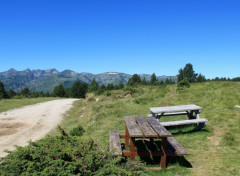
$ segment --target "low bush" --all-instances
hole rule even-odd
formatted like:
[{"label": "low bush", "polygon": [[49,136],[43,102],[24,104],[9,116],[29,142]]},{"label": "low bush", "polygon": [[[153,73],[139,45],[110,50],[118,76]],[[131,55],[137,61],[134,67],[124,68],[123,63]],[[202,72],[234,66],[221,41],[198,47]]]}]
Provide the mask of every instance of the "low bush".
[{"label": "low bush", "polygon": [[112,157],[111,153],[107,151],[102,150],[98,145],[91,140],[85,141],[78,137],[72,137],[68,135],[65,131],[59,128],[61,135],[57,136],[48,136],[45,138],[36,142],[29,142],[29,145],[25,147],[16,147],[16,150],[12,152],[11,151],[7,151],[9,154],[7,156],[0,159],[0,175],[19,175],[17,176],[40,175],[50,176],[59,175],[64,175],[68,176],[73,175],[84,175],[91,176],[96,175],[100,176],[105,175],[140,175],[142,171],[141,167],[133,166],[128,163],[121,157],[116,158]]},{"label": "low bush", "polygon": [[71,136],[82,136],[85,131],[81,125],[80,125],[76,127],[71,130],[70,133]]},{"label": "low bush", "polygon": [[186,87],[189,88],[190,86],[190,82],[188,80],[184,79],[180,81],[177,86],[180,88]]},{"label": "low bush", "polygon": [[131,95],[137,92],[137,88],[133,86],[127,86],[122,89],[126,92],[128,93],[126,94],[131,94]]}]

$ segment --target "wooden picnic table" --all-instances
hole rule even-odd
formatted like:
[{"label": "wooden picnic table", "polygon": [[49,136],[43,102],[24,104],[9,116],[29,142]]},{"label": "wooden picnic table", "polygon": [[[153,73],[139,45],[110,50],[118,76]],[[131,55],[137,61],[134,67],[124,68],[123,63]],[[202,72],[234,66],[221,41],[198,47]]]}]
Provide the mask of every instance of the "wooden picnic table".
[{"label": "wooden picnic table", "polygon": [[189,119],[199,119],[199,115],[201,108],[201,107],[194,104],[189,104],[191,105],[182,105],[174,106],[156,107],[151,107],[150,110],[152,114],[155,118],[159,119],[163,116],[168,116],[183,115],[187,115]]},{"label": "wooden picnic table", "polygon": [[174,106],[156,107],[151,107],[150,110],[152,114],[148,115],[151,116],[152,116],[159,120],[161,117],[166,116],[186,115],[188,116],[188,120],[169,121],[165,122],[159,122],[165,127],[180,126],[185,125],[189,125],[196,124],[201,131],[203,127],[204,127],[208,120],[200,118],[199,115],[202,108],[201,107],[194,104],[189,104],[191,105],[182,105]]},{"label": "wooden picnic table", "polygon": [[[189,154],[172,136],[172,134],[167,131],[154,117],[149,117],[145,118],[139,117],[134,118],[128,115],[125,119],[125,135],[120,135],[116,130],[110,131],[110,150],[115,149],[115,155],[121,155],[125,156],[130,157],[131,160],[134,160],[136,156],[161,156],[161,160],[160,164],[161,168],[166,168],[166,160],[167,156],[181,156]],[[161,139],[160,150],[158,151],[153,151],[149,150],[145,151],[137,151],[135,144],[136,140],[149,139],[153,145],[155,139]],[[125,138],[125,148],[128,148],[130,142],[130,150],[122,150],[120,138]],[[167,145],[171,145],[173,150],[167,150]]]}]

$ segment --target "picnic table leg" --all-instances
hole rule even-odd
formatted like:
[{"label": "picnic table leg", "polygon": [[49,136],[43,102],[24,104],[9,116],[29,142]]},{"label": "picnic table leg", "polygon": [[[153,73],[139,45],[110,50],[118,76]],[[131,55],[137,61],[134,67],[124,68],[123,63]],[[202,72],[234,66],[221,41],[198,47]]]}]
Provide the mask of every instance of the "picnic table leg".
[{"label": "picnic table leg", "polygon": [[162,154],[161,158],[160,167],[162,168],[166,168],[166,160],[167,154],[166,156],[167,143],[167,139],[165,136],[163,139],[162,137],[161,148],[163,156]]},{"label": "picnic table leg", "polygon": [[[135,138],[131,137],[130,140],[130,152],[136,152],[135,151]],[[135,158],[134,154],[132,153],[131,153],[132,155],[130,157],[131,160],[134,160]]]},{"label": "picnic table leg", "polygon": [[125,130],[125,148],[128,148],[129,146],[129,133],[126,125]]}]

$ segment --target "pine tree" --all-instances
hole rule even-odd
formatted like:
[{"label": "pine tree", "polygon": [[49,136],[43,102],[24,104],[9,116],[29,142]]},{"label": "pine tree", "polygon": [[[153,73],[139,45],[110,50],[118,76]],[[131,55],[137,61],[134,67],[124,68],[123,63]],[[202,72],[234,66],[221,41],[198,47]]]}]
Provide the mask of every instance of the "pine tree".
[{"label": "pine tree", "polygon": [[150,83],[152,85],[156,85],[158,81],[157,77],[156,76],[154,72],[151,76]]},{"label": "pine tree", "polygon": [[65,88],[64,90],[63,84],[59,84],[59,85],[55,87],[53,92],[53,96],[60,97],[65,97],[66,93],[65,92]]},{"label": "pine tree", "polygon": [[0,83],[0,99],[4,99],[8,98],[8,95],[6,91],[3,83],[1,81]]},{"label": "pine tree", "polygon": [[81,83],[80,81],[76,81],[71,88],[71,94],[73,98],[85,98],[85,96],[87,92],[88,85],[85,83]]},{"label": "pine tree", "polygon": [[12,89],[10,89],[7,93],[10,99],[11,98],[12,98],[18,94]]},{"label": "pine tree", "polygon": [[124,85],[122,81],[120,81],[120,83],[118,85],[119,89],[123,89],[124,87]]},{"label": "pine tree", "polygon": [[25,96],[29,96],[31,94],[29,89],[30,88],[26,87],[21,91],[21,94]]},{"label": "pine tree", "polygon": [[98,85],[98,84],[95,79],[94,77],[93,79],[89,86],[89,92],[94,92],[98,91],[99,86]]},{"label": "pine tree", "polygon": [[110,82],[107,86],[107,90],[114,90],[114,85],[111,83]]},{"label": "pine tree", "polygon": [[191,84],[192,83],[196,81],[196,78],[198,74],[195,74],[195,70],[194,72],[192,64],[189,63],[185,65],[184,69],[180,69],[179,72],[178,76],[177,74],[178,79],[178,83],[179,82],[184,79],[188,80]]},{"label": "pine tree", "polygon": [[196,80],[196,82],[202,83],[200,82],[205,82],[206,80],[205,76],[200,73],[197,77]]},{"label": "pine tree", "polygon": [[146,82],[145,76],[142,81],[142,85],[147,85],[147,80]]},{"label": "pine tree", "polygon": [[128,81],[127,85],[132,86],[137,85],[141,83],[141,78],[138,76],[140,75],[134,74]]}]

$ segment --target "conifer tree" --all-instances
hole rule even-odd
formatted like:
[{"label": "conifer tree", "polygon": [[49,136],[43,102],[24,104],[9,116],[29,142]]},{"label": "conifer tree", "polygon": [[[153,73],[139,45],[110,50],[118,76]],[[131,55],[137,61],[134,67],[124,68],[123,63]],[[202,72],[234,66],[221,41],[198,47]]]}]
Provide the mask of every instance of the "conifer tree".
[{"label": "conifer tree", "polygon": [[25,96],[29,96],[31,94],[29,89],[30,88],[26,87],[21,91],[21,94]]},{"label": "conifer tree", "polygon": [[65,88],[64,90],[63,84],[59,84],[59,85],[55,87],[53,92],[53,96],[60,97],[65,97],[66,93],[65,92]]},{"label": "conifer tree", "polygon": [[8,98],[8,95],[6,91],[3,83],[1,81],[0,83],[0,99],[4,99]]},{"label": "conifer tree", "polygon": [[178,83],[179,82],[184,79],[188,80],[191,84],[192,83],[196,81],[196,78],[198,74],[195,74],[195,70],[194,72],[192,64],[189,63],[185,65],[184,69],[180,69],[179,72],[178,76],[177,74],[178,79]]},{"label": "conifer tree", "polygon": [[120,83],[118,85],[119,89],[123,89],[124,87],[124,85],[122,81],[120,81]]},{"label": "conifer tree", "polygon": [[18,94],[12,89],[10,89],[7,93],[10,99],[11,98],[12,98]]},{"label": "conifer tree", "polygon": [[89,86],[89,90],[90,92],[94,92],[98,91],[99,86],[94,77],[93,79]]},{"label": "conifer tree", "polygon": [[80,81],[76,81],[71,88],[71,94],[73,98],[85,98],[85,96],[87,92],[88,85],[85,83],[81,83]]},{"label": "conifer tree", "polygon": [[141,83],[141,79],[139,75],[135,74],[128,80],[128,81],[127,85],[132,86],[137,85]]},{"label": "conifer tree", "polygon": [[151,76],[150,83],[152,85],[156,85],[158,81],[157,77],[156,76],[154,72]]}]

